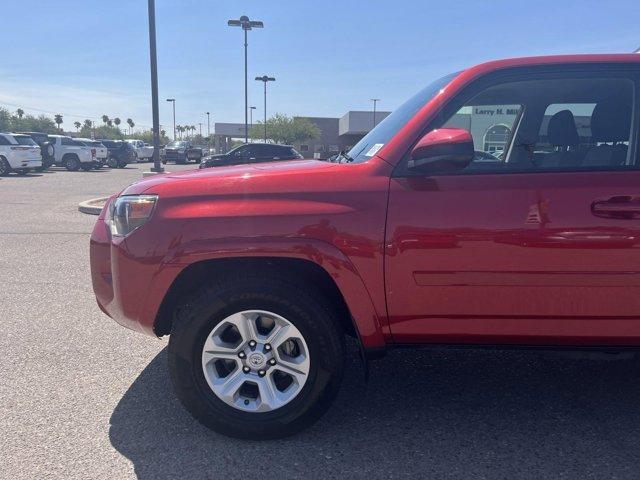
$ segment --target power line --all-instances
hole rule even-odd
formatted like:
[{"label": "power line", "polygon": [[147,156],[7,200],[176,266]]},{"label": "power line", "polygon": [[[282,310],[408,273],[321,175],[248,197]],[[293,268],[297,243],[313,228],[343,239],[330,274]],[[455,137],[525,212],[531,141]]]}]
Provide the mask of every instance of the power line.
[{"label": "power line", "polygon": [[[15,104],[3,102],[0,102],[0,105],[9,107],[18,108],[22,109],[22,110],[53,115],[59,114],[63,116],[83,119],[87,119],[101,121],[102,115],[95,116],[93,115],[83,115],[71,113],[57,112],[40,109],[27,106],[23,106]],[[135,123],[137,127],[138,126],[147,129],[151,129],[150,125],[140,124]]]}]

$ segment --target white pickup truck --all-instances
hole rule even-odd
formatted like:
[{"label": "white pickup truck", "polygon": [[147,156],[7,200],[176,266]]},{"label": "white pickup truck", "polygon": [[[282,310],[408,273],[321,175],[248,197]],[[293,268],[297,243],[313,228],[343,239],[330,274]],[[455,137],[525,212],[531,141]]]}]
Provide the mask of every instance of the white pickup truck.
[{"label": "white pickup truck", "polygon": [[103,145],[100,141],[88,139],[89,138],[76,138],[75,140],[79,141],[89,148],[95,149],[95,157],[96,163],[95,167],[100,168],[107,164],[108,156],[108,151],[107,147]]},{"label": "white pickup truck", "polygon": [[47,155],[52,158],[55,165],[64,167],[70,171],[76,171],[81,168],[86,171],[93,169],[97,163],[96,158],[96,149],[88,146],[80,141],[64,135],[49,135],[50,142],[47,147]]},{"label": "white pickup truck", "polygon": [[130,139],[126,141],[131,144],[134,148],[136,156],[139,162],[146,162],[151,160],[153,156],[153,147],[147,144],[141,140]]},{"label": "white pickup truck", "polygon": [[27,135],[0,133],[0,176],[8,175],[12,171],[20,175],[25,175],[31,170],[42,166],[42,160],[40,152],[40,147]]}]

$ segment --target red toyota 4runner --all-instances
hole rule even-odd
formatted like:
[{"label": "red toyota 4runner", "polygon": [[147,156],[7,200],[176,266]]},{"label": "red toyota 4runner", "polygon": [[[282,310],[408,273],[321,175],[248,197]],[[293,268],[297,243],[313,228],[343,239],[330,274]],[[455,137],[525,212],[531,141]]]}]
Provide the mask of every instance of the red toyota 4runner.
[{"label": "red toyota 4runner", "polygon": [[98,220],[91,238],[91,264],[94,290],[100,307],[119,324],[154,336],[169,335],[169,371],[179,400],[198,420],[218,432],[245,438],[273,438],[292,434],[318,419],[334,399],[343,373],[346,334],[357,338],[366,359],[396,345],[449,344],[612,348],[640,346],[640,174],[638,158],[640,54],[538,57],[489,62],[436,80],[396,110],[335,163],[305,160],[225,167],[151,177],[134,184],[109,201]]}]

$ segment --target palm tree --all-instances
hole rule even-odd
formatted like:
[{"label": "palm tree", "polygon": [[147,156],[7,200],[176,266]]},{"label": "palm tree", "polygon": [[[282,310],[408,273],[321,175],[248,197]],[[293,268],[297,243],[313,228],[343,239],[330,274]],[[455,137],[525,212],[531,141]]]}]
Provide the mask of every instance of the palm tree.
[{"label": "palm tree", "polygon": [[102,115],[101,120],[102,118],[103,123],[106,125],[108,124],[110,119],[109,118],[107,115]]},{"label": "palm tree", "polygon": [[74,125],[76,129],[76,131],[80,131],[78,130],[80,129],[82,125],[79,121],[75,121],[74,124]]},{"label": "palm tree", "polygon": [[16,111],[16,115],[17,115],[19,119],[23,119],[22,118],[24,114],[24,110],[20,108],[19,107]]},{"label": "palm tree", "polygon": [[166,135],[166,129],[165,131],[164,129],[160,131],[160,133],[161,137],[165,137]]},{"label": "palm tree", "polygon": [[61,114],[57,114],[54,116],[54,120],[60,130],[62,131],[61,126],[61,125],[63,122],[63,117]]},{"label": "palm tree", "polygon": [[116,126],[118,129],[119,132],[119,126],[121,123],[121,119],[117,117],[116,116],[113,120],[113,122]]},{"label": "palm tree", "polygon": [[129,117],[126,121],[129,126],[130,132],[131,135],[132,131],[132,130],[135,125],[132,119],[130,118]]},{"label": "palm tree", "polygon": [[91,120],[90,119],[86,119],[83,124],[83,128],[90,129],[91,129],[93,125]]},{"label": "palm tree", "polygon": [[113,125],[113,121],[111,119],[107,119],[107,123],[106,121],[107,126],[112,127]]}]

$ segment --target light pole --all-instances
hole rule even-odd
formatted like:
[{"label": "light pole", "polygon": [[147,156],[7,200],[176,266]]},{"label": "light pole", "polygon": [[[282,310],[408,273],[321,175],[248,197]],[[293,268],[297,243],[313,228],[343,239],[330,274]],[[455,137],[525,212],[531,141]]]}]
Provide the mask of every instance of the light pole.
[{"label": "light pole", "polygon": [[172,102],[173,106],[173,136],[174,142],[176,139],[176,128],[175,109],[175,100],[174,98],[170,98],[165,100],[168,102]]},{"label": "light pole", "polygon": [[153,158],[154,166],[151,170],[157,173],[163,172],[164,170],[160,162],[159,151],[160,147],[159,130],[159,114],[158,91],[157,64],[156,39],[155,16],[155,0],[148,0],[148,16],[149,30],[150,52],[151,85],[152,95],[152,112],[153,134]]},{"label": "light pole", "polygon": [[207,127],[208,141],[210,141],[210,112],[206,112],[207,118]]},{"label": "light pole", "polygon": [[199,126],[199,132],[201,138],[202,136],[202,124],[200,121]]},{"label": "light pole", "polygon": [[245,113],[245,143],[248,143],[248,91],[247,68],[247,32],[255,28],[263,28],[264,25],[262,21],[251,21],[247,16],[243,15],[237,20],[228,20],[228,26],[234,26],[241,27],[244,32],[244,66],[245,88],[245,103],[244,107]]},{"label": "light pole", "polygon": [[376,106],[378,101],[380,101],[380,99],[376,98],[371,98],[373,99],[369,99],[373,102],[373,128],[375,128],[376,124]]},{"label": "light pole", "polygon": [[256,110],[256,108],[255,106],[251,106],[250,109],[250,125],[251,129],[253,125],[253,110]]},{"label": "light pole", "polygon": [[266,144],[267,138],[267,110],[266,106],[267,104],[266,100],[267,96],[267,83],[271,81],[277,80],[273,77],[270,77],[266,75],[261,76],[263,77],[256,77],[255,80],[258,81],[262,81],[264,84],[264,141]]}]

